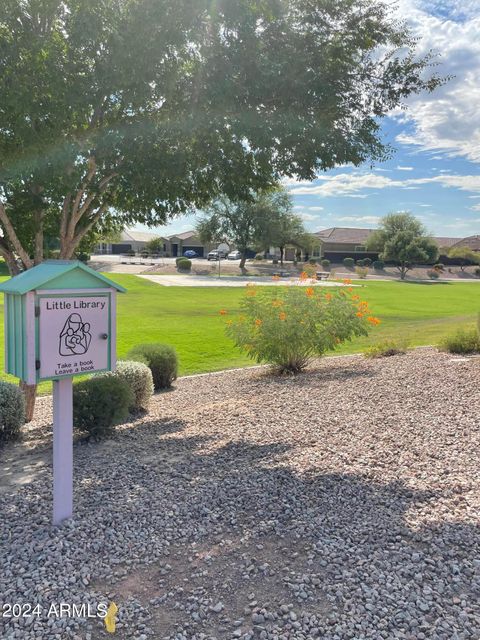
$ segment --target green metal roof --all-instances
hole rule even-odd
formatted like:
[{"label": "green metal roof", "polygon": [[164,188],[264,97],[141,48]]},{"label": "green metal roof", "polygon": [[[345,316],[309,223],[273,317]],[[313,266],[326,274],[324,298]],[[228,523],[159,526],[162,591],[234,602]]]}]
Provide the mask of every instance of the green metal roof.
[{"label": "green metal roof", "polygon": [[[63,287],[68,287],[68,278],[64,281],[62,277],[70,273],[72,277],[74,272],[87,276],[88,280],[92,283],[92,277],[99,281],[97,286],[106,286],[114,288],[120,292],[126,292],[125,288],[92,269],[79,261],[47,260],[34,267],[15,276],[0,285],[0,292],[22,295],[34,290],[44,287],[49,283],[61,278]],[[71,288],[79,288],[78,283]],[[90,288],[87,284],[86,288]]]}]

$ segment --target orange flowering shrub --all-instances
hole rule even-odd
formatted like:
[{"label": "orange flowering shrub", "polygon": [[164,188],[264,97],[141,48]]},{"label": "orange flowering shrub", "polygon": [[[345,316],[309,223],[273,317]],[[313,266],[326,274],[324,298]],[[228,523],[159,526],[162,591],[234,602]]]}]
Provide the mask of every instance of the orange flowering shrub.
[{"label": "orange flowering shrub", "polygon": [[255,361],[273,364],[279,371],[296,373],[302,370],[313,357],[322,355],[355,336],[366,335],[371,327],[381,322],[371,312],[366,302],[359,300],[358,295],[354,295],[344,287],[332,288],[327,293],[323,287],[299,286],[264,288],[255,291],[254,297],[248,289],[241,303],[241,316],[232,319],[226,326],[226,334]]}]

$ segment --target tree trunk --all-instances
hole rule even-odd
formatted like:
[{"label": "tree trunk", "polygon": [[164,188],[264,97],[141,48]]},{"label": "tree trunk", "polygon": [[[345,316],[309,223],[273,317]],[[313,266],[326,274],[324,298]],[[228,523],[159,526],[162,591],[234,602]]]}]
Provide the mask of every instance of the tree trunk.
[{"label": "tree trunk", "polygon": [[280,263],[283,268],[284,262],[284,247],[282,246],[280,246]]},{"label": "tree trunk", "polygon": [[35,234],[34,259],[35,266],[39,264],[43,261],[44,255],[44,243],[43,220],[43,215],[42,211],[36,211],[35,214],[35,227],[36,225]]},{"label": "tree trunk", "polygon": [[25,420],[28,424],[28,422],[32,421],[35,407],[36,396],[37,388],[37,384],[30,385],[22,381],[20,381],[19,385],[24,394],[25,400]]},{"label": "tree trunk", "polygon": [[243,274],[244,273],[246,272],[245,264],[246,262],[246,254],[247,252],[245,248],[242,252],[242,255],[239,267]]}]

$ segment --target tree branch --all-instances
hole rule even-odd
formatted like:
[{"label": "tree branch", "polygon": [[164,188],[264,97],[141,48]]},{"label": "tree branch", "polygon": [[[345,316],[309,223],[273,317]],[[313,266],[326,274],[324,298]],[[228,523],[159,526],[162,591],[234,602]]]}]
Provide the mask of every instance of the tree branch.
[{"label": "tree branch", "polygon": [[24,265],[26,269],[33,267],[34,263],[29,256],[22,245],[17,235],[10,219],[5,209],[4,205],[0,201],[0,222],[2,223],[5,232],[14,250]]}]

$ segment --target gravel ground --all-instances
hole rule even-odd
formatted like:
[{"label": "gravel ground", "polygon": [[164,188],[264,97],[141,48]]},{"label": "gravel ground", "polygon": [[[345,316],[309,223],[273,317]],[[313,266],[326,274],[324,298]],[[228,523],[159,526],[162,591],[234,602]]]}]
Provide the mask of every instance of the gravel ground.
[{"label": "gravel ground", "polygon": [[149,415],[118,428],[115,438],[99,444],[78,439],[75,445],[75,520],[55,529],[51,526],[50,399],[40,399],[37,422],[30,427],[23,443],[2,451],[3,490],[0,494],[1,517],[0,590],[3,602],[40,604],[41,615],[4,619],[0,639],[106,638],[99,618],[46,616],[51,603],[90,603],[92,617],[100,604],[115,601],[119,608],[116,638],[196,640],[218,639],[333,640],[356,639],[455,640],[480,638],[479,439],[478,359],[461,359],[425,349],[375,362],[358,357],[324,359],[296,378],[274,378],[263,368],[179,380],[174,391],[156,396]]}]

